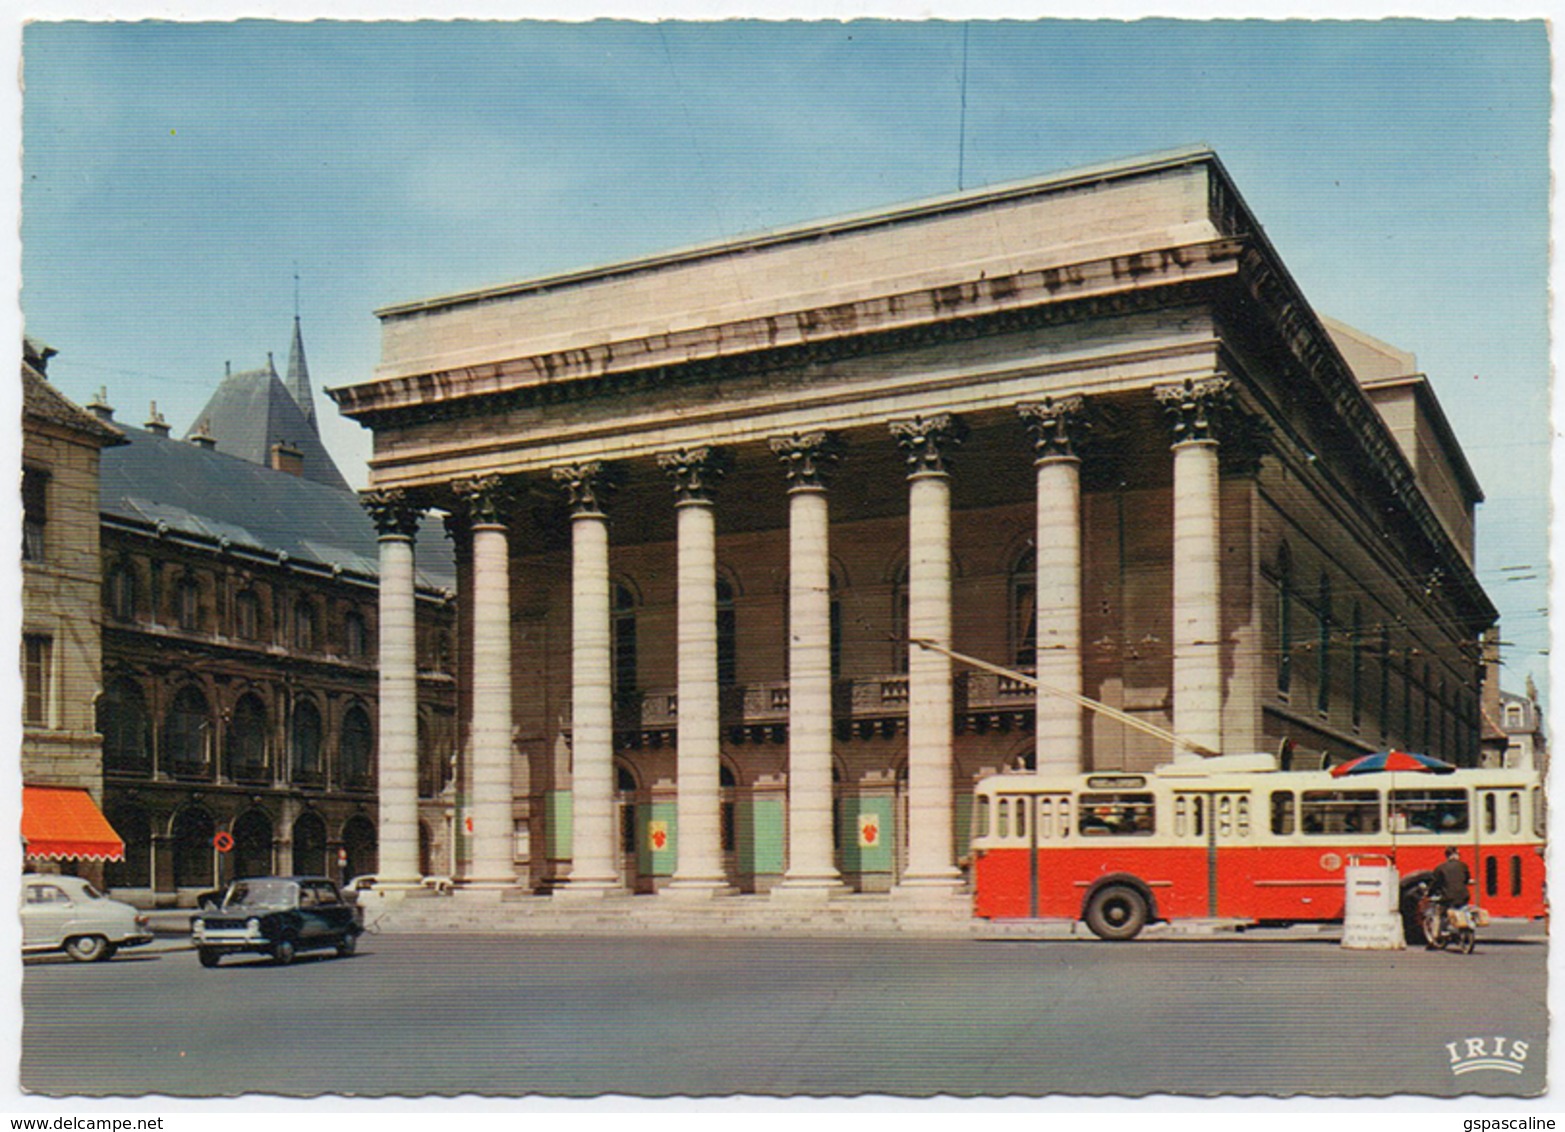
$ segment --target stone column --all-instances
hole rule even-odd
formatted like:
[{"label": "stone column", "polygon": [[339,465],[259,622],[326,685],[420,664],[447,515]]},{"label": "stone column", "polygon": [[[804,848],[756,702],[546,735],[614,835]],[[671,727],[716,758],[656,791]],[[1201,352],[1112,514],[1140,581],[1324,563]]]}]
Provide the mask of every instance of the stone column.
[{"label": "stone column", "polygon": [[[1036,478],[1036,593],[1035,670],[1039,682],[1068,695],[1083,694],[1081,631],[1081,517],[1080,462],[1075,446],[1084,423],[1084,398],[1073,396],[1017,406],[1034,437]],[[1078,773],[1088,769],[1082,706],[1067,696],[1040,687],[1036,697],[1035,768],[1037,773]]]},{"label": "stone column", "polygon": [[[1173,729],[1178,736],[1217,752],[1221,751],[1223,694],[1220,640],[1220,577],[1218,425],[1232,407],[1232,383],[1223,377],[1160,388],[1155,393],[1166,411],[1173,434],[1174,471],[1173,478]],[[1180,746],[1174,752],[1175,761],[1190,761],[1201,757]]]},{"label": "stone column", "polygon": [[610,582],[607,519],[602,506],[608,485],[604,464],[594,462],[554,469],[553,476],[567,492],[572,512],[572,861],[570,876],[557,896],[598,895],[622,889],[616,865],[617,847],[614,806],[612,649],[610,610]]},{"label": "stone column", "polygon": [[417,887],[420,883],[417,818],[417,699],[414,542],[421,511],[402,489],[365,491],[360,498],[379,531],[378,618],[379,622],[378,753],[378,887],[389,889]]},{"label": "stone column", "polygon": [[830,622],[829,513],[824,473],[840,454],[834,437],[824,431],[773,439],[770,446],[783,462],[790,495],[788,851],[788,867],[775,892],[782,894],[827,894],[844,888],[834,860],[832,821],[833,816]]},{"label": "stone column", "polygon": [[708,895],[728,889],[722,856],[720,805],[720,711],[717,662],[716,541],[712,488],[730,465],[726,453],[719,449],[701,447],[660,455],[659,463],[674,481],[677,517],[677,866],[666,893]]},{"label": "stone column", "polygon": [[512,669],[511,613],[508,533],[503,509],[509,501],[500,477],[490,476],[453,483],[453,492],[465,502],[470,520],[472,565],[472,705],[471,709],[472,793],[469,811],[472,822],[470,867],[462,882],[467,888],[502,888],[516,885],[513,826]]},{"label": "stone column", "polygon": [[[908,663],[908,790],[907,866],[898,888],[913,890],[955,890],[962,882],[954,860],[953,819],[954,735],[952,665],[949,655],[910,645]],[[907,455],[909,487],[908,631],[910,638],[928,640],[947,649],[952,648],[952,592],[950,486],[945,457],[964,438],[966,429],[958,417],[942,414],[892,422],[889,429]]]}]

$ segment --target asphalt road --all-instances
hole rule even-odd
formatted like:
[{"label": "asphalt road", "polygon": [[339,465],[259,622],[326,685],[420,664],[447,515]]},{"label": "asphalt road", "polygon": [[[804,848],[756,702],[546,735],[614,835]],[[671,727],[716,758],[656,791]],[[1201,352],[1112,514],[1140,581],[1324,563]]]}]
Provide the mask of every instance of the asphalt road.
[{"label": "asphalt road", "polygon": [[[302,957],[288,968],[230,958],[217,970],[202,970],[191,951],[123,955],[106,965],[29,960],[23,975],[22,1087],[44,1095],[526,1095],[1114,1095],[1236,1095],[1534,1094],[1544,1090],[1546,1065],[1545,948],[1539,926],[1495,926],[1474,956],[1424,952],[1344,952],[1331,938],[1246,936],[1192,941],[725,940],[367,936],[352,959]],[[1468,1037],[1528,1043],[1520,1074],[1492,1068],[1453,1073],[1448,1042],[1465,1058]]]}]

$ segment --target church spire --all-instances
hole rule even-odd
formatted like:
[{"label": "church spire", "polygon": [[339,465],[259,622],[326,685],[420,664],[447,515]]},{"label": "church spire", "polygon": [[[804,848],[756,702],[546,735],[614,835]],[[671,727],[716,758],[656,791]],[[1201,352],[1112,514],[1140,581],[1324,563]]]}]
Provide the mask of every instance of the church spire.
[{"label": "church spire", "polygon": [[308,368],[303,347],[300,319],[297,309],[297,297],[296,293],[296,309],[285,383],[287,389],[299,407],[312,430],[317,430]]}]

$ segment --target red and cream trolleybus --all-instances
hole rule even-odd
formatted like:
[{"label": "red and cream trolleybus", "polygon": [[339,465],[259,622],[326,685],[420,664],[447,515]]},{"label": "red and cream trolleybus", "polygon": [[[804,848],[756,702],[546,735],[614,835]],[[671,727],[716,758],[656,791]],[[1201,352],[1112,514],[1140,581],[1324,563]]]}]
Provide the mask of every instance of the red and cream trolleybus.
[{"label": "red and cream trolleybus", "polygon": [[1281,770],[1271,754],[1193,758],[1144,772],[994,775],[978,783],[973,814],[972,852],[976,915],[987,919],[1054,918],[1081,920],[1102,939],[1133,939],[1147,922],[1199,919],[1262,923],[1340,920],[1344,914],[1344,868],[1350,856],[1376,854],[1393,857],[1402,878],[1405,918],[1447,845],[1457,845],[1473,876],[1473,898],[1494,916],[1536,918],[1545,915],[1542,798],[1537,774],[1531,770],[1461,769],[1445,775],[1381,774],[1339,778],[1324,770]]}]

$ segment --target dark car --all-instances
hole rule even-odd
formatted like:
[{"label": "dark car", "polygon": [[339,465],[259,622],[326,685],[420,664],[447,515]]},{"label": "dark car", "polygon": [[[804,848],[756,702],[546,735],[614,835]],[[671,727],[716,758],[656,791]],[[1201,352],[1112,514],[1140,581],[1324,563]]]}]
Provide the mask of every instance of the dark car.
[{"label": "dark car", "polygon": [[352,954],[362,930],[362,912],[346,900],[334,882],[322,876],[248,878],[235,881],[226,890],[220,908],[197,912],[191,920],[192,939],[203,967],[215,967],[225,953],[258,953],[270,955],[278,965],[290,963],[298,951],[333,949],[343,957]]}]

